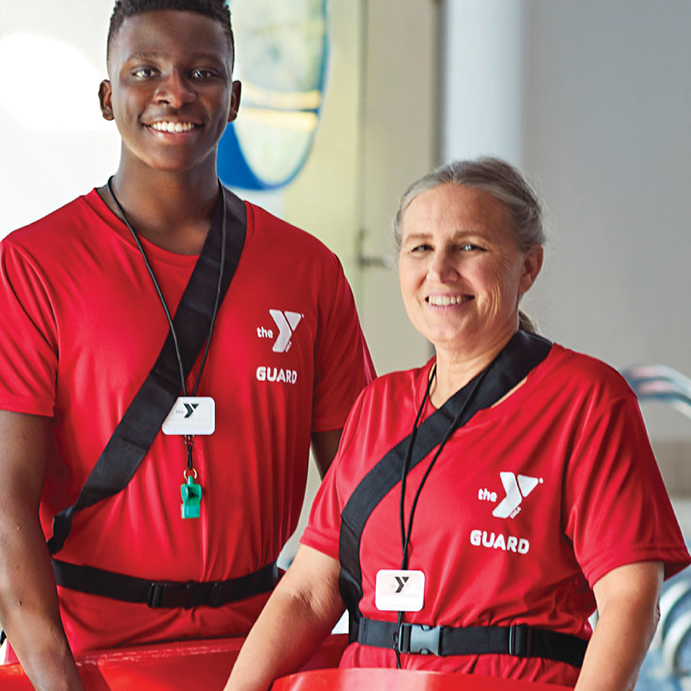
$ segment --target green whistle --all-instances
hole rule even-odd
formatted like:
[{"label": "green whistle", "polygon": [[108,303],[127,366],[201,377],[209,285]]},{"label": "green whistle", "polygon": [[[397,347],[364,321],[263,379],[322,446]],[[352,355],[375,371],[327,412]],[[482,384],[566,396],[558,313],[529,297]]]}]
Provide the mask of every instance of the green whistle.
[{"label": "green whistle", "polygon": [[186,483],[181,485],[181,494],[183,502],[181,505],[181,515],[183,519],[200,518],[200,505],[202,494],[202,489],[200,485],[196,483],[193,476],[187,477]]}]

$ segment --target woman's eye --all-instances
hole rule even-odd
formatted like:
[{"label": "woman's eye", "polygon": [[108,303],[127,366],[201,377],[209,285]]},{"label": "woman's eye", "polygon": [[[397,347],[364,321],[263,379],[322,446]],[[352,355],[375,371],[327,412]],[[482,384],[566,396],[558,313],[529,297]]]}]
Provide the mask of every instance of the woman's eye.
[{"label": "woman's eye", "polygon": [[482,248],[480,246],[470,243],[463,243],[460,247],[459,249],[463,252],[478,251],[482,251]]},{"label": "woman's eye", "polygon": [[416,246],[415,246],[410,250],[414,253],[417,253],[427,251],[431,249],[431,246],[426,244],[421,244]]}]

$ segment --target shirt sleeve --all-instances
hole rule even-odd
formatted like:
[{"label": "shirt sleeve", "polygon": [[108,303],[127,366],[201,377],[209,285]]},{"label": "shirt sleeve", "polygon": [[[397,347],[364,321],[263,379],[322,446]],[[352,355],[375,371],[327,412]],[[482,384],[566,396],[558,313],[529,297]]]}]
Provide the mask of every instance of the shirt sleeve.
[{"label": "shirt sleeve", "polygon": [[55,402],[58,354],[55,320],[49,292],[40,272],[31,259],[6,239],[0,246],[0,353],[0,409],[47,416],[53,416]]},{"label": "shirt sleeve", "polygon": [[299,542],[338,560],[341,522],[341,515],[350,495],[349,487],[356,487],[365,471],[360,466],[363,457],[361,438],[362,429],[367,426],[367,420],[363,418],[363,410],[368,408],[364,402],[372,387],[368,387],[360,394],[352,408],[344,428],[338,451],[319,488],[311,507],[308,523]]},{"label": "shirt sleeve", "polygon": [[339,559],[340,516],[341,510],[337,490],[336,473],[332,471],[334,464],[332,464],[320,486],[311,508],[309,520],[300,539],[300,543],[317,550],[337,560]]},{"label": "shirt sleeve", "polygon": [[565,517],[566,535],[573,543],[575,555],[591,587],[603,576],[614,568],[627,564],[646,561],[662,561],[665,567],[665,577],[670,577],[689,564],[690,559],[670,501],[651,448],[635,395],[631,392],[630,396],[621,396],[592,408],[587,414],[587,421],[575,445],[567,473],[565,492]]},{"label": "shirt sleeve", "polygon": [[318,339],[316,347],[314,401],[312,431],[327,431],[342,428],[352,405],[360,392],[375,376],[374,368],[359,321],[352,292],[343,272],[341,264],[333,255],[332,288],[329,299],[323,301],[320,307]]}]

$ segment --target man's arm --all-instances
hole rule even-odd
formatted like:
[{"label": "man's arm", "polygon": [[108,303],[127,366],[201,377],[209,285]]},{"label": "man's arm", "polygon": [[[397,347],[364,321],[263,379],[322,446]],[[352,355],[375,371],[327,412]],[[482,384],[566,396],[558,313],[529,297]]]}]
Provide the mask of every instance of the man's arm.
[{"label": "man's arm", "polygon": [[57,594],[50,558],[39,520],[39,508],[47,467],[51,419],[45,417],[0,411],[0,467],[4,489],[0,495],[0,621],[17,656],[35,688],[48,691],[83,691],[83,686],[68,644],[60,617]]},{"label": "man's arm", "polygon": [[342,432],[341,428],[336,430],[332,430],[320,432],[313,432],[311,436],[312,444],[312,452],[316,462],[322,479],[330,466],[337,452]]}]

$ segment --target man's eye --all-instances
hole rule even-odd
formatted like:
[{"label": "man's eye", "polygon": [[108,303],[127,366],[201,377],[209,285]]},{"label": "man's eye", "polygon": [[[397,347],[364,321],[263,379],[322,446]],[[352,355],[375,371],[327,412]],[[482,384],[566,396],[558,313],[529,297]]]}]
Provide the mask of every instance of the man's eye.
[{"label": "man's eye", "polygon": [[133,76],[139,79],[147,79],[152,78],[155,74],[155,70],[152,68],[139,68],[133,72]]},{"label": "man's eye", "polygon": [[206,80],[215,78],[218,74],[213,70],[200,68],[193,70],[192,75],[193,79],[200,80]]}]

